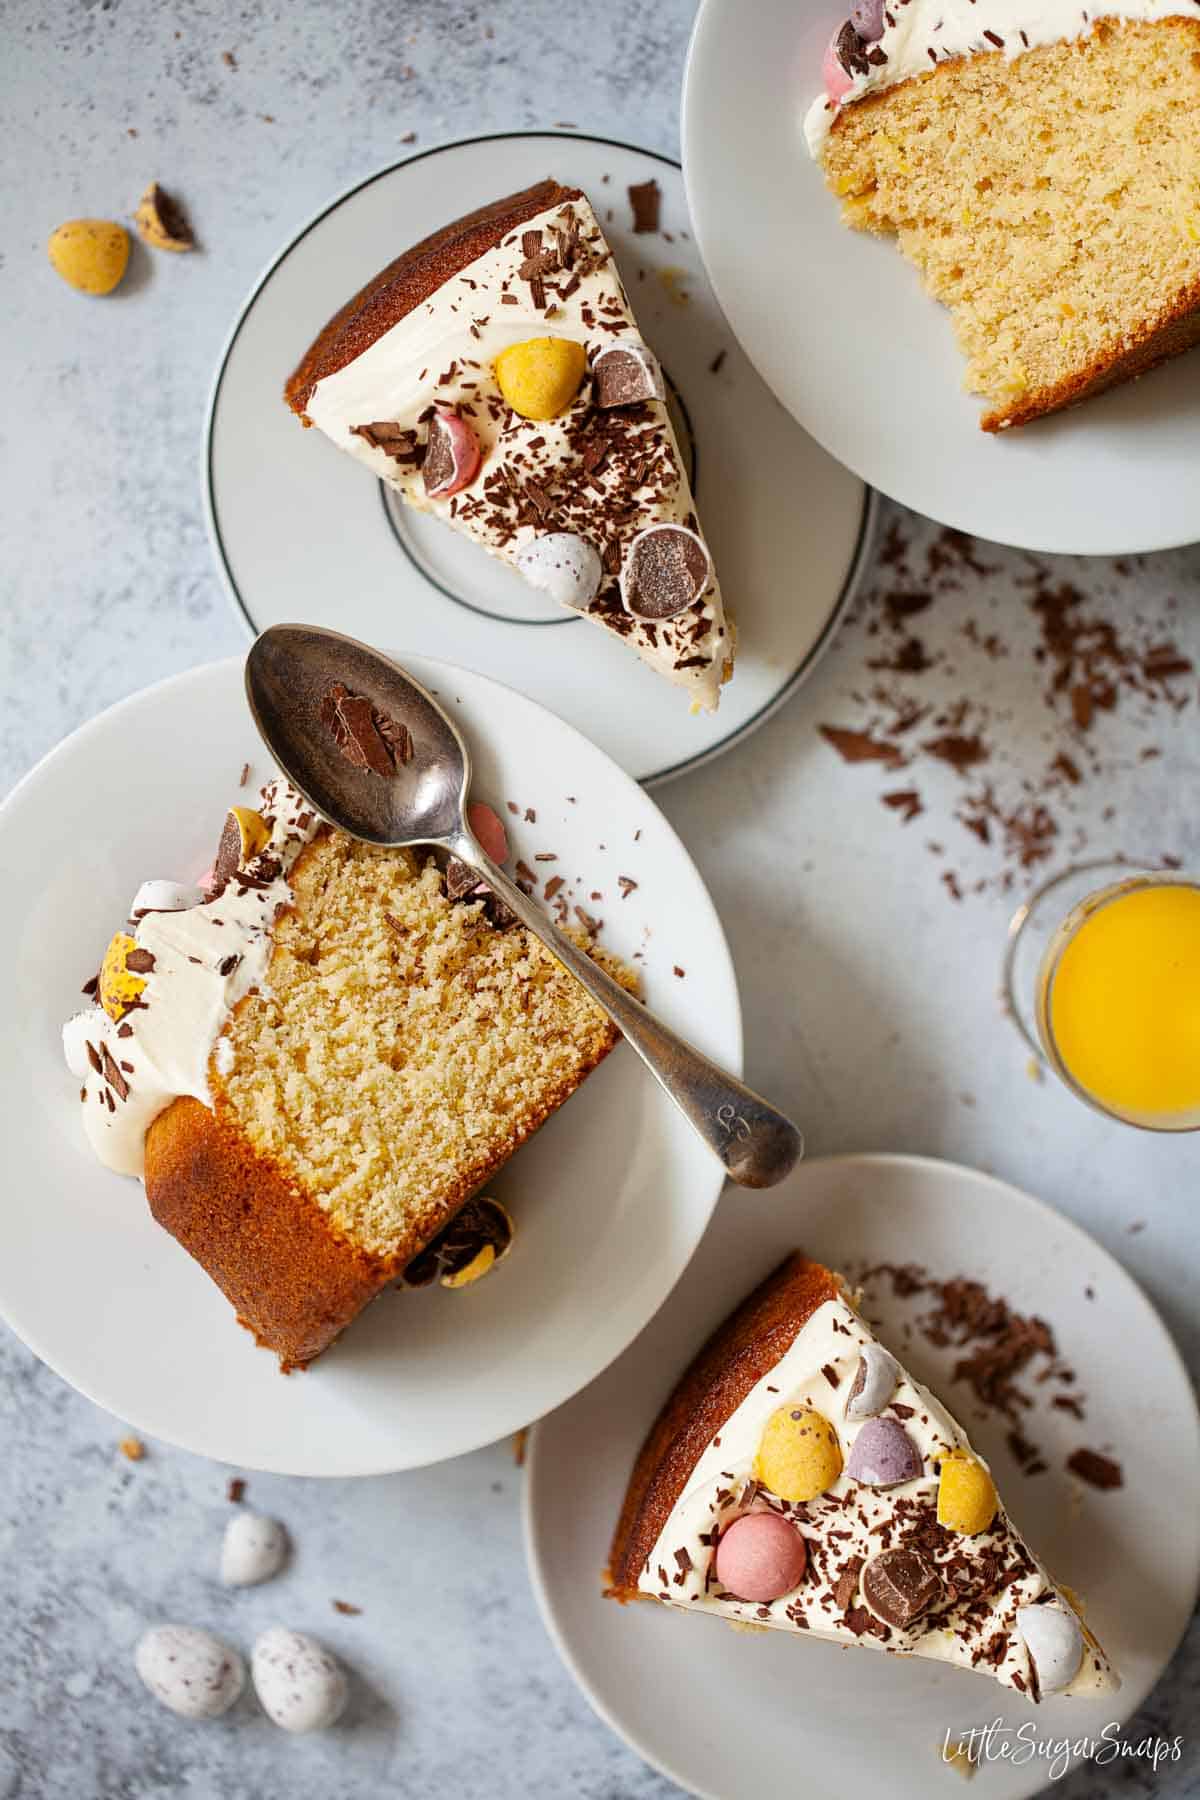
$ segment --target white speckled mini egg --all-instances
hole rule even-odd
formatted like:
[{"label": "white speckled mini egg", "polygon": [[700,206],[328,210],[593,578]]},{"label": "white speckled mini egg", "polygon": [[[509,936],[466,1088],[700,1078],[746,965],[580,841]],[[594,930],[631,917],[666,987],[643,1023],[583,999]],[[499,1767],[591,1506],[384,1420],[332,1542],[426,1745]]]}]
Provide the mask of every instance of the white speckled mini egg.
[{"label": "white speckled mini egg", "polygon": [[1077,1674],[1083,1658],[1084,1640],[1078,1620],[1069,1609],[1056,1603],[1026,1605],[1017,1610],[1018,1630],[1032,1660],[1037,1677],[1039,1691],[1042,1696],[1065,1689]]},{"label": "white speckled mini egg", "polygon": [[287,1538],[284,1528],[277,1520],[247,1511],[239,1511],[229,1520],[222,1546],[220,1573],[224,1585],[238,1587],[258,1584],[270,1579],[280,1571],[287,1553]]},{"label": "white speckled mini egg", "polygon": [[165,1624],[149,1629],[139,1641],[135,1654],[136,1671],[151,1694],[179,1716],[195,1720],[219,1717],[235,1703],[245,1684],[245,1667],[238,1652],[207,1631],[184,1625]]},{"label": "white speckled mini egg", "polygon": [[333,1656],[313,1638],[278,1625],[262,1633],[253,1647],[251,1667],[254,1686],[265,1712],[280,1728],[297,1733],[326,1729],[334,1724],[343,1712],[348,1696],[347,1676]]}]

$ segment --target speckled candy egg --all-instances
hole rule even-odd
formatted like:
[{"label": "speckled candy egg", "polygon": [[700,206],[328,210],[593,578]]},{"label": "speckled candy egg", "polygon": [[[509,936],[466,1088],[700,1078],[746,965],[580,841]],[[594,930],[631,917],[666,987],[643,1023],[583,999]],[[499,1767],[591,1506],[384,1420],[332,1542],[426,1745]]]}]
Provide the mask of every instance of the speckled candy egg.
[{"label": "speckled candy egg", "polygon": [[828,1419],[814,1409],[784,1406],[776,1410],[767,1422],[755,1461],[755,1478],[771,1493],[789,1502],[798,1503],[816,1498],[835,1482],[842,1471],[843,1459],[837,1433]]},{"label": "speckled candy egg", "polygon": [[940,1468],[937,1508],[938,1524],[966,1535],[977,1535],[990,1527],[998,1508],[998,1497],[989,1473],[980,1461],[965,1449],[955,1449],[942,1460]]},{"label": "speckled candy egg", "polygon": [[51,234],[47,245],[49,259],[56,272],[75,290],[93,295],[107,295],[118,286],[126,270],[130,247],[129,236],[122,226],[113,221],[86,218],[67,221]]},{"label": "speckled candy egg", "polygon": [[236,1587],[256,1585],[270,1579],[279,1572],[287,1555],[287,1536],[280,1521],[240,1509],[230,1519],[223,1539],[220,1572],[223,1584]]},{"label": "speckled candy egg", "polygon": [[894,1357],[879,1344],[865,1344],[861,1350],[855,1376],[847,1400],[845,1410],[847,1418],[856,1420],[870,1418],[880,1413],[890,1400],[899,1379],[899,1366]]},{"label": "speckled candy egg", "polygon": [[535,537],[518,552],[516,559],[518,570],[531,585],[547,594],[560,605],[574,611],[586,611],[599,589],[602,576],[601,560],[593,544],[578,534],[567,532],[549,532]]},{"label": "speckled candy egg", "polygon": [[716,1551],[716,1575],[723,1588],[743,1600],[764,1604],[779,1598],[795,1589],[803,1578],[807,1557],[805,1541],[793,1524],[772,1511],[760,1510],[736,1518],[721,1534]]},{"label": "speckled candy egg", "polygon": [[167,1624],[149,1629],[141,1638],[135,1651],[135,1667],[146,1688],[159,1702],[183,1718],[194,1720],[216,1718],[228,1711],[241,1694],[245,1681],[245,1668],[239,1653],[209,1632],[191,1626]]},{"label": "speckled candy egg", "polygon": [[888,1488],[918,1478],[923,1470],[922,1458],[915,1444],[897,1421],[885,1418],[867,1419],[855,1438],[847,1464],[847,1474],[862,1485],[881,1488]]},{"label": "speckled candy egg", "polygon": [[1046,1695],[1066,1688],[1078,1672],[1083,1657],[1084,1643],[1082,1629],[1074,1613],[1057,1602],[1019,1607],[1017,1613],[1017,1628],[1034,1665],[1040,1695]]},{"label": "speckled candy egg", "polygon": [[348,1685],[344,1671],[332,1655],[313,1638],[278,1625],[262,1633],[253,1647],[251,1669],[254,1686],[266,1714],[280,1727],[296,1734],[325,1729],[335,1724],[344,1709],[348,1695]]}]

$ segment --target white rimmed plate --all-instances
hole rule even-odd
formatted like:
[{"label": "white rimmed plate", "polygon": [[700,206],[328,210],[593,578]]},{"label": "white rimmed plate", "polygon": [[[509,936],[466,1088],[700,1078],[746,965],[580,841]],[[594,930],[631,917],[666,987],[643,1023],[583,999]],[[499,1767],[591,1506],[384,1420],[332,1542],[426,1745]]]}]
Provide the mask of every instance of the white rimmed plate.
[{"label": "white rimmed plate", "polygon": [[[574,133],[497,134],[424,152],[365,180],[326,206],[276,258],[249,298],[222,356],[210,404],[204,484],[211,538],[230,596],[255,631],[282,620],[314,623],[485,669],[563,715],[640,781],[663,779],[730,747],[782,703],[814,663],[861,568],[874,507],[861,483],[829,458],[781,409],[735,343],[712,298],[690,230],[678,166],[655,154]],[[282,383],[324,321],[388,259],[452,218],[549,174],[587,190],[609,235],[643,330],[659,354],[673,389],[675,420],[693,470],[700,513],[739,629],[738,667],[715,716],[690,716],[687,699],[639,662],[623,644],[539,597],[513,573],[441,525],[386,501],[384,488],[316,431],[304,432],[281,400]],[[634,235],[626,187],[654,177],[662,190],[662,233]]]},{"label": "white rimmed plate", "polygon": [[[81,1391],[142,1431],[240,1466],[307,1475],[369,1474],[428,1464],[492,1441],[564,1401],[617,1355],[656,1311],[690,1258],[719,1195],[722,1171],[623,1045],[490,1185],[518,1223],[514,1250],[490,1278],[465,1291],[385,1292],[321,1362],[289,1379],[235,1322],[229,1305],[199,1267],[150,1217],[141,1184],[109,1173],[92,1158],[79,1124],[76,1086],[62,1062],[59,1032],[142,878],[158,875],[192,881],[210,863],[226,806],[249,797],[270,771],[244,702],[240,659],[193,670],[134,696],[83,727],[44,760],[0,808],[0,937],[9,947],[8,1026],[0,1043],[0,1134],[6,1149],[0,1224],[0,1313],[38,1355]],[[439,694],[463,725],[475,755],[475,793],[496,805],[509,826],[512,851],[541,873],[579,881],[575,897],[604,923],[603,941],[639,963],[649,1004],[709,1053],[740,1072],[742,1047],[738,991],[722,929],[691,858],[647,795],[594,746],[537,704],[479,675],[406,654],[405,665]],[[616,879],[624,873],[639,885],[623,900]],[[252,763],[252,785],[237,790],[243,760]]]},{"label": "white rimmed plate", "polygon": [[[601,1717],[643,1757],[690,1792],[716,1800],[757,1800],[786,1791],[831,1800],[850,1792],[922,1800],[957,1778],[937,1762],[944,1739],[998,1718],[1013,1729],[1030,1720],[1043,1738],[1092,1736],[1135,1711],[1169,1661],[1192,1613],[1200,1574],[1200,1522],[1187,1499],[1200,1487],[1200,1422],[1189,1380],[1174,1345],[1146,1297],[1115,1260],[1071,1221],[1003,1182],[964,1167],[912,1156],[855,1156],[803,1164],[783,1187],[763,1195],[728,1192],[693,1263],[655,1320],[613,1367],[532,1433],[527,1471],[526,1542],[533,1581],[546,1624],[566,1664]],[[933,1351],[919,1333],[902,1334],[915,1310],[873,1286],[870,1311],[917,1375],[941,1391],[992,1465],[1011,1514],[1057,1575],[1085,1595],[1088,1615],[1125,1678],[1120,1693],[1100,1702],[1054,1700],[1037,1707],[991,1682],[936,1664],[886,1657],[780,1633],[746,1635],[654,1605],[621,1607],[601,1595],[601,1570],[634,1456],[662,1401],[706,1336],[785,1253],[799,1245],[833,1265],[921,1262],[936,1274],[975,1276],[1022,1311],[1047,1318],[1088,1402],[1085,1424],[1041,1400],[1026,1427],[1051,1466],[1036,1478],[1019,1474],[1006,1442],[1007,1425],[949,1378],[957,1350]],[[1047,1762],[1034,1757],[987,1763],[978,1788],[991,1800],[1025,1800],[1048,1780]],[[1113,1450],[1125,1469],[1122,1490],[1079,1493],[1062,1465],[1080,1446]]]},{"label": "white rimmed plate", "polygon": [[1120,554],[1155,550],[1194,541],[1198,530],[1194,473],[1200,446],[1200,355],[1186,356],[1079,409],[997,437],[979,430],[980,402],[962,389],[963,365],[948,317],[892,243],[847,229],[802,136],[803,114],[821,88],[821,58],[832,31],[850,11],[846,0],[819,0],[799,8],[793,0],[704,0],[695,26],[684,85],[682,132],[687,191],[699,243],[720,304],[755,366],[795,417],[827,450],[875,487],[941,522],[990,539],[1037,551]]}]

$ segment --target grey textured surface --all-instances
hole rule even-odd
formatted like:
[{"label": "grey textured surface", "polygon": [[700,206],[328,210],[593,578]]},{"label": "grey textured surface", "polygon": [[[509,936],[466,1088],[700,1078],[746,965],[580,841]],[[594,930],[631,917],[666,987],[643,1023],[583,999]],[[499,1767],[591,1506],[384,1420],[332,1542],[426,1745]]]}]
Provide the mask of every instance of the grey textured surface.
[{"label": "grey textured surface", "polygon": [[[218,352],[242,297],[272,253],[338,188],[418,142],[561,121],[672,152],[691,0],[616,0],[602,12],[577,0],[275,6],[113,0],[90,6],[11,0],[0,14],[0,97],[7,126],[0,257],[8,351],[0,508],[4,604],[0,643],[0,784],[9,785],[78,723],[130,690],[243,645],[204,537],[198,464],[205,399]],[[542,1633],[522,1567],[515,1468],[507,1445],[415,1476],[330,1485],[252,1477],[249,1500],[286,1520],[297,1549],[280,1584],[231,1598],[214,1581],[228,1471],[156,1445],[136,1466],[117,1453],[119,1430],[0,1330],[0,1615],[8,1638],[0,1697],[0,1797],[355,1795],[651,1797],[674,1792],[594,1720]],[[1035,1087],[993,1004],[995,957],[1011,898],[999,889],[1002,853],[963,834],[959,780],[944,767],[921,776],[925,816],[906,828],[877,799],[909,779],[839,764],[813,727],[866,720],[872,638],[892,569],[798,699],[734,756],[668,789],[663,805],[698,859],[727,923],[744,990],[751,1076],[803,1115],[813,1149],[917,1149],[990,1167],[1071,1211],[1122,1257],[1160,1305],[1196,1368],[1198,1280],[1194,1141],[1151,1141],[1091,1116],[1054,1087]],[[1194,675],[1172,686],[1185,710],[1124,695],[1079,747],[1062,710],[1043,706],[1044,671],[1030,644],[988,664],[997,781],[1015,801],[1066,745],[1087,777],[1064,798],[1060,850],[1078,841],[1196,859]],[[242,1643],[276,1618],[325,1637],[358,1677],[348,1725],[323,1739],[286,1740],[245,1700],[223,1725],[187,1728],[153,1706],[133,1676],[130,1649],[144,1623],[165,1617],[209,1624]],[[43,259],[47,231],[65,217],[127,213],[152,176],[180,189],[205,249],[194,258],[153,257],[141,247],[119,298],[89,303],[57,283]],[[1168,634],[1200,661],[1200,551],[1137,563],[1051,566],[1045,578],[1075,580],[1098,615],[1137,620],[1142,645]],[[1200,1636],[1196,1630],[1131,1732],[1192,1733],[1185,1760],[1154,1779],[1142,1763],[1076,1775],[1058,1790],[1072,1796],[1199,1794]],[[989,551],[983,573],[963,569],[922,622],[945,653],[934,697],[953,701],[964,622],[1028,623],[1028,560]],[[789,851],[789,867],[743,894],[762,814]],[[963,881],[990,884],[953,904],[928,843],[943,840]],[[901,520],[920,568],[932,535],[917,521]],[[363,1606],[360,1618],[334,1613],[333,1597]]]}]

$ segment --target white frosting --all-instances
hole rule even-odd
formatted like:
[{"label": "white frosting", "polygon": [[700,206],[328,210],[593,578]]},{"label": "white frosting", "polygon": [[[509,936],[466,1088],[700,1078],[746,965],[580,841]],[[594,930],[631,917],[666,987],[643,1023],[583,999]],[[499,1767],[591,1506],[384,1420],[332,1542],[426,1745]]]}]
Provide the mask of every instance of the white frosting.
[{"label": "white frosting", "polygon": [[[841,106],[916,76],[928,74],[936,62],[979,53],[1003,54],[1009,61],[1035,47],[1074,39],[1088,33],[1099,18],[1152,22],[1178,16],[1197,17],[1196,8],[1176,0],[1090,0],[1086,7],[1077,0],[885,0],[884,33],[878,43],[867,46],[868,53],[879,49],[886,60],[857,75]],[[839,106],[823,94],[808,108],[804,130],[811,152],[818,160]],[[1003,42],[998,45],[984,34],[990,31]]]},{"label": "white frosting", "polygon": [[[562,336],[585,344],[590,358],[624,336],[639,345],[636,323],[594,214],[584,199],[547,209],[452,277],[345,366],[317,383],[306,405],[307,416],[339,446],[400,492],[409,505],[453,522],[491,552],[512,565],[540,531],[532,524],[499,523],[487,488],[500,466],[547,486],[564,470],[564,487],[596,513],[609,498],[638,504],[633,525],[686,521],[695,508],[665,404],[646,402],[644,433],[651,479],[634,488],[619,467],[603,465],[587,483],[572,441],[588,401],[581,396],[558,419],[529,421],[511,412],[499,389],[492,364],[503,349],[534,337]],[[623,618],[621,635],[661,674],[690,690],[703,707],[716,706],[724,661],[731,651],[716,576],[711,577],[699,611],[651,630]],[[422,415],[435,404],[457,408],[469,419],[483,450],[480,469],[469,485],[453,497],[429,497],[416,464],[401,464],[353,430],[379,420],[422,431]],[[590,257],[573,293],[555,292],[545,313],[535,303],[530,284],[518,276],[524,232],[542,231],[545,244],[573,213]],[[584,529],[581,514],[569,508],[545,529]],[[706,657],[704,667],[675,668],[678,660]],[[551,288],[570,286],[566,272],[547,279]],[[603,609],[583,615],[604,626]]]},{"label": "white frosting", "polygon": [[[216,1045],[218,1073],[227,1074],[232,1064],[232,1046],[218,1039],[233,1007],[253,989],[263,989],[272,950],[272,928],[278,910],[292,899],[287,876],[296,855],[321,824],[304,799],[280,779],[263,789],[261,808],[275,822],[264,854],[278,858],[281,873],[265,887],[248,887],[233,878],[219,897],[181,910],[145,912],[134,924],[132,936],[155,959],[138,1006],[116,1022],[97,1004],[72,1017],[62,1029],[66,1063],[82,1084],[83,1127],[100,1161],[119,1173],[140,1176],[144,1169],[144,1139],[150,1124],[174,1099],[187,1095],[211,1106],[208,1073]],[[123,1100],[87,1053],[89,1044],[101,1062],[106,1047],[128,1086]],[[143,903],[147,883],[134,899]]]},{"label": "white frosting", "polygon": [[[891,1629],[887,1641],[851,1629],[832,1593],[840,1569],[853,1557],[866,1558],[903,1540],[909,1503],[916,1501],[936,1510],[938,1456],[968,1443],[964,1431],[932,1394],[902,1370],[888,1405],[912,1409],[896,1415],[921,1454],[925,1472],[917,1479],[886,1490],[859,1486],[843,1472],[826,1493],[802,1507],[790,1507],[754,1489],[754,1460],[768,1419],[780,1406],[816,1408],[835,1426],[845,1457],[866,1421],[848,1419],[844,1411],[862,1350],[876,1339],[847,1301],[827,1300],[811,1315],[781,1359],[755,1386],[706,1447],[664,1526],[637,1584],[642,1592],[673,1605],[747,1623],[934,1659],[993,1674],[999,1681],[1034,1693],[1029,1652],[1016,1625],[1018,1609],[1059,1591],[1001,1509],[987,1533],[953,1538],[953,1556],[1016,1558],[1024,1571],[999,1594],[936,1605],[907,1630]],[[722,1596],[715,1572],[715,1535],[749,1506],[764,1504],[796,1520],[809,1548],[809,1572],[795,1591],[766,1605]],[[1120,1684],[1103,1654],[1085,1635],[1083,1662],[1063,1691],[1076,1696],[1111,1692]],[[998,1661],[977,1654],[1000,1633],[1004,1652]],[[919,1546],[944,1576],[946,1559]]]}]

